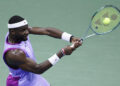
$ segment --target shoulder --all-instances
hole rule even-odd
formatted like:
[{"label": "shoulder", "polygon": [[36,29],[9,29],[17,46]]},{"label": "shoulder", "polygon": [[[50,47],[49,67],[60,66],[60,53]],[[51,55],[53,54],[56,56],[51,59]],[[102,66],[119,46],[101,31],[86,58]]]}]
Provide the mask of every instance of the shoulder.
[{"label": "shoulder", "polygon": [[25,55],[24,51],[20,49],[10,49],[12,50],[8,50],[6,54],[9,56],[18,56],[16,57],[23,55]]},{"label": "shoulder", "polygon": [[9,50],[5,53],[5,57],[7,61],[8,59],[10,63],[11,62],[17,64],[21,64],[25,61],[23,60],[26,59],[26,56],[23,50],[19,49],[12,49],[14,50]]}]

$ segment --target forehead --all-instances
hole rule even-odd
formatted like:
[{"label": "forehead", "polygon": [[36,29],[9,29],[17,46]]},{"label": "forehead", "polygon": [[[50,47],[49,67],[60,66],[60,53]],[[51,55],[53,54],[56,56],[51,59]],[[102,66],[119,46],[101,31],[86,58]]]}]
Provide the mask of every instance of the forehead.
[{"label": "forehead", "polygon": [[23,26],[16,29],[17,30],[28,29],[28,25]]}]

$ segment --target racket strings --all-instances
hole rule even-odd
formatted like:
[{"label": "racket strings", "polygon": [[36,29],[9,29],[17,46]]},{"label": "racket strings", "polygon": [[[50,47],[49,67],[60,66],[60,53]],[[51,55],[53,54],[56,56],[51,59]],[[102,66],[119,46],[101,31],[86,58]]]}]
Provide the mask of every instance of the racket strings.
[{"label": "racket strings", "polygon": [[[96,14],[92,19],[91,27],[93,31],[97,34],[103,34],[111,31],[119,24],[120,20],[120,15],[119,11],[115,8],[110,6],[111,7],[108,6],[104,8],[103,8],[98,12]],[[104,20],[106,17],[107,19],[104,21]]]},{"label": "racket strings", "polygon": [[111,16],[111,20],[116,20],[118,16],[115,14],[114,14]]}]

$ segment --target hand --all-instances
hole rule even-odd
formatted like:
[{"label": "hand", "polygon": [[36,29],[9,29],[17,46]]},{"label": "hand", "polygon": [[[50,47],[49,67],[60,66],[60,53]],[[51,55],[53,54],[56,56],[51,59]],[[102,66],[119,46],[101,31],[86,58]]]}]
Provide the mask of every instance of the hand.
[{"label": "hand", "polygon": [[81,46],[82,43],[78,41],[74,42],[73,46],[68,46],[64,48],[63,49],[64,54],[67,55],[71,55],[74,50],[80,46]]},{"label": "hand", "polygon": [[70,46],[66,46],[66,47],[62,49],[64,55],[71,55],[73,51],[73,50]]},{"label": "hand", "polygon": [[[80,40],[82,39],[76,37],[72,37],[71,40],[72,43],[71,47],[75,47],[76,48],[82,45],[82,41],[84,40]],[[75,43],[76,43],[76,44],[75,45]]]},{"label": "hand", "polygon": [[81,39],[76,37],[72,37],[71,40],[72,43],[79,42],[81,42],[82,45],[82,40]]},{"label": "hand", "polygon": [[74,50],[80,46],[82,45],[82,41],[78,42],[80,41],[77,41],[73,43],[70,47]]}]

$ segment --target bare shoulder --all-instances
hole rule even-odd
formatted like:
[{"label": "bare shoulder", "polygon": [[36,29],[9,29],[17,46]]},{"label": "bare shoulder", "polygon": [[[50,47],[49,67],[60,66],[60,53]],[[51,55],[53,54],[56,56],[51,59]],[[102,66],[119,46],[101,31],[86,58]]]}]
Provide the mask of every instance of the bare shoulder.
[{"label": "bare shoulder", "polygon": [[20,49],[12,49],[14,50],[10,50],[6,52],[5,56],[6,60],[9,60],[10,62],[11,64],[11,62],[19,65],[20,64],[24,63],[25,58],[26,60],[26,56],[24,52],[25,51],[23,51]]}]

